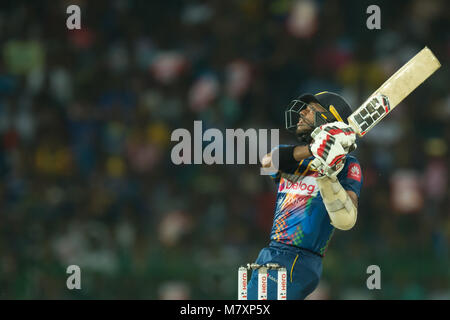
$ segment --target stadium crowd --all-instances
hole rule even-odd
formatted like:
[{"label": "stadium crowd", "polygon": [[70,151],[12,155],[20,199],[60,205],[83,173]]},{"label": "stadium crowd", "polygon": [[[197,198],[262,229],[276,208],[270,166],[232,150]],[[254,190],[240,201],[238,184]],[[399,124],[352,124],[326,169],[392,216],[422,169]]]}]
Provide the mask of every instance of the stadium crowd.
[{"label": "stadium crowd", "polygon": [[[70,1],[81,8],[81,30],[66,29],[66,2],[38,1],[2,1],[0,12],[0,299],[110,298],[141,299],[237,299],[237,266],[250,262],[269,241],[276,191],[271,179],[260,175],[258,165],[174,165],[171,160],[171,132],[178,128],[193,129],[193,120],[201,120],[204,128],[280,128],[281,143],[295,142],[284,130],[284,110],[290,100],[304,92],[335,91],[343,94],[354,108],[426,44],[446,66],[450,60],[450,44],[446,1],[381,2],[381,30],[368,30],[366,25],[368,1],[277,0],[273,1]],[[449,186],[450,98],[448,90],[449,68],[442,68],[404,101],[383,123],[358,142],[356,153],[363,169],[364,183],[360,198],[358,224],[349,232],[336,232],[325,255],[323,280],[311,298],[330,299],[449,299],[450,190]],[[82,290],[66,289],[66,268],[73,263],[82,269]],[[367,266],[379,265],[382,273],[382,290],[366,290]]]}]

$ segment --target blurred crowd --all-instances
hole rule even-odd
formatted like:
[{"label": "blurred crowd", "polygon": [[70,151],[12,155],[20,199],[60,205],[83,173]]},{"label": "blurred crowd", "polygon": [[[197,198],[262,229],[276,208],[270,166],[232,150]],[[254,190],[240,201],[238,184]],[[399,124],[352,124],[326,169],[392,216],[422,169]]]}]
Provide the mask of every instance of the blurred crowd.
[{"label": "blurred crowd", "polygon": [[[171,161],[171,131],[181,127],[193,132],[193,120],[201,120],[204,128],[284,128],[284,110],[290,100],[304,92],[336,91],[344,96],[354,109],[405,62],[426,45],[436,54],[443,66],[360,142],[355,153],[363,168],[364,184],[359,201],[359,217],[355,228],[347,232],[336,232],[325,255],[323,279],[310,299],[450,299],[450,208],[449,189],[450,96],[448,92],[450,44],[447,1],[378,1],[381,11],[381,30],[366,29],[366,8],[373,2],[361,1],[285,0],[263,1],[245,0],[215,1],[77,1],[1,1],[0,19],[0,299],[47,299],[64,298],[105,299],[237,299],[237,266],[254,261],[260,249],[268,244],[276,193],[272,180],[259,174],[258,165],[174,165]],[[82,267],[81,290],[66,289],[66,269],[71,263]],[[66,29],[66,7],[74,3],[81,8],[81,30]],[[366,290],[367,266],[380,265],[382,290]],[[281,143],[294,143],[293,138],[280,129]]]}]

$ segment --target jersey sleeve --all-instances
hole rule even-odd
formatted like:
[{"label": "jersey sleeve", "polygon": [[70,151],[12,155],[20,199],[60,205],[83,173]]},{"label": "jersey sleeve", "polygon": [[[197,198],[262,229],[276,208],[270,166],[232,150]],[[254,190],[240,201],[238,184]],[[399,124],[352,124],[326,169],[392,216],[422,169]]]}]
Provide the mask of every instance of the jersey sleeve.
[{"label": "jersey sleeve", "polygon": [[338,179],[342,186],[346,190],[350,190],[356,193],[359,198],[363,180],[362,171],[358,160],[354,157],[347,157],[346,163],[342,171],[338,174]]},{"label": "jersey sleeve", "polygon": [[[301,162],[297,162],[291,164],[284,169],[283,172],[289,173],[293,173],[299,168],[299,164],[301,164]],[[281,176],[282,171],[280,169],[279,171],[275,173],[270,175],[270,176],[272,179],[276,184],[279,183]],[[292,147],[293,145],[282,144],[273,148],[271,151],[272,152],[277,149],[281,147]]]}]

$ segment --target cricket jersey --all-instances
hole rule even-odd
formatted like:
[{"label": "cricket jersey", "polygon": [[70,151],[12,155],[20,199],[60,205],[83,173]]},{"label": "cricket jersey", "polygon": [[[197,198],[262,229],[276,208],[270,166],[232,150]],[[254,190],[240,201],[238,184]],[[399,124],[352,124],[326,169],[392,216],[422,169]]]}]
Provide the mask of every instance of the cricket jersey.
[{"label": "cricket jersey", "polygon": [[[322,199],[317,182],[318,172],[310,168],[310,164],[314,157],[310,157],[303,160],[285,172],[280,171],[272,177],[278,185],[278,190],[273,225],[271,233],[271,240],[274,241],[303,248],[323,256],[333,234],[334,229]],[[355,157],[347,155],[345,165],[337,177],[344,189],[354,191],[359,198],[362,183],[362,173],[359,162]]]}]

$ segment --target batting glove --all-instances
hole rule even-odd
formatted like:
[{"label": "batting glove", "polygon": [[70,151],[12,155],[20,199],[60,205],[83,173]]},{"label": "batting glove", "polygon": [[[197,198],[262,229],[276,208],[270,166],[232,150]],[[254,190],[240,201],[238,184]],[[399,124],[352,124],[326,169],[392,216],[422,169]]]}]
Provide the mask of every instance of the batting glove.
[{"label": "batting glove", "polygon": [[352,127],[342,122],[334,122],[332,123],[328,123],[317,128],[310,134],[314,141],[320,135],[324,132],[334,137],[337,143],[341,145],[348,154],[353,151],[357,148],[356,141],[356,135]]},{"label": "batting glove", "polygon": [[345,158],[348,152],[344,149],[342,145],[338,142],[334,136],[329,134],[327,131],[323,130],[316,134],[313,142],[310,146],[311,153],[316,158],[311,162],[311,167],[319,172],[319,175],[325,175],[331,177],[336,177],[343,168],[345,162]]},{"label": "batting glove", "polygon": [[321,160],[316,158],[312,160],[311,164],[311,168],[315,170],[319,173],[319,177],[324,177],[326,176],[331,178],[336,179],[338,174],[341,172],[345,164],[345,157],[344,157],[335,165],[332,167],[328,166],[321,161]]}]

